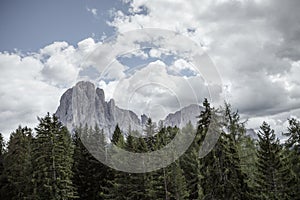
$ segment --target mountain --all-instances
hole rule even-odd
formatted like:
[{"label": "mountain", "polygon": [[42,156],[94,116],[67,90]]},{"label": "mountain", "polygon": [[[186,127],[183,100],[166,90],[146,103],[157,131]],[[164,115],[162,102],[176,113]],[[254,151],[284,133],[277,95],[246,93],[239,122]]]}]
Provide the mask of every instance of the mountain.
[{"label": "mountain", "polygon": [[161,121],[165,126],[176,126],[180,128],[184,127],[190,120],[194,127],[197,125],[197,120],[198,122],[197,116],[199,116],[201,111],[203,110],[203,107],[200,106],[195,104],[191,104],[191,105],[185,107],[178,111],[174,113],[168,114],[166,118],[165,119]]},{"label": "mountain", "polygon": [[107,102],[105,100],[105,95],[103,90],[99,88],[95,88],[94,84],[85,81],[81,81],[76,84],[73,88],[67,90],[62,96],[60,100],[60,104],[55,114],[60,120],[71,131],[77,126],[82,125],[95,126],[96,124],[107,133],[108,133],[110,137],[114,130],[116,125],[119,124],[121,130],[128,130],[129,126],[134,130],[141,130],[141,121],[135,113],[131,111],[122,109],[116,106],[113,99]]},{"label": "mountain", "polygon": [[[55,114],[60,120],[71,131],[77,126],[82,125],[95,126],[96,124],[107,133],[110,138],[116,126],[118,123],[121,130],[126,133],[130,126],[132,130],[137,130],[141,133],[144,125],[149,117],[143,114],[140,119],[133,111],[122,109],[115,105],[115,101],[112,99],[106,103],[105,98],[104,90],[95,87],[93,83],[85,81],[78,82],[74,87],[67,90],[62,96],[60,100],[60,104]],[[200,113],[201,107],[197,105],[192,104],[174,113],[168,115],[165,119],[160,121],[167,126],[173,126],[182,127],[191,121],[194,126],[197,124],[197,117]]]}]

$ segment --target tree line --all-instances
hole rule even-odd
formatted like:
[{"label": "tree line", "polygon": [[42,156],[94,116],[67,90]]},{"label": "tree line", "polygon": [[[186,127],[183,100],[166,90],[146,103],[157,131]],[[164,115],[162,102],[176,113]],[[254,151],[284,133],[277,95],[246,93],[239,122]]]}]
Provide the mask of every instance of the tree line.
[{"label": "tree line", "polygon": [[[19,126],[10,136],[9,140],[6,145],[1,134],[0,140],[0,199],[64,200],[71,199],[96,200],[109,199],[113,200],[134,199],[151,199],[180,200],[184,199],[229,200],[242,199],[283,200],[300,199],[300,122],[293,118],[289,120],[288,132],[282,134],[288,139],[281,144],[274,131],[265,121],[261,124],[257,141],[246,135],[245,122],[241,121],[239,113],[233,110],[229,104],[225,104],[224,108],[218,109],[211,107],[210,103],[205,99],[203,103],[204,109],[199,113],[197,127],[189,123],[181,129],[174,127],[156,126],[149,118],[146,124],[144,132],[147,137],[134,137],[140,133],[129,129],[128,133],[125,137],[117,124],[109,144],[105,134],[97,125],[93,127],[79,125],[72,134],[62,124],[56,116],[48,114],[42,118],[38,118],[39,124],[34,130]],[[109,148],[111,143],[125,150],[138,153],[158,150],[169,144],[177,134],[191,134],[195,134],[195,138],[185,153],[178,159],[167,167],[149,173],[128,173],[115,170],[98,161],[85,146],[81,138],[88,138],[96,143],[97,149]],[[204,140],[210,134],[218,139],[211,150],[204,157],[198,157],[201,146],[209,146],[211,141]]]}]

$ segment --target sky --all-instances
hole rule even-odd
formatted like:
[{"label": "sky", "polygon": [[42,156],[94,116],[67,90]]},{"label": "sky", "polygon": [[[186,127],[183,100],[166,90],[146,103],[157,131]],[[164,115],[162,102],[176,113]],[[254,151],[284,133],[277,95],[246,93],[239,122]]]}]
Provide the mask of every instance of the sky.
[{"label": "sky", "polygon": [[[300,117],[300,11],[300,1],[296,0],[281,1],[277,0],[166,0],[103,0],[99,1],[91,0],[40,1],[36,0],[1,0],[0,5],[0,130],[6,137],[19,125],[34,127],[37,123],[37,116],[44,116],[47,112],[54,113],[59,105],[60,96],[69,88],[81,80],[89,80],[105,90],[106,100],[114,98],[118,106],[130,109],[139,114],[145,113],[156,119],[162,118],[167,114],[191,103],[199,103],[207,96],[209,87],[216,88],[217,95],[211,102],[216,104],[225,100],[232,104],[234,109],[238,109],[243,119],[248,120],[247,127],[257,129],[265,119],[280,135],[287,125],[287,118]],[[212,65],[195,66],[193,61],[183,53],[188,42],[194,42],[212,61]],[[139,34],[139,30],[167,30],[186,38],[177,41],[157,41]],[[209,85],[202,72],[211,67],[216,69],[221,80],[220,85]]]}]

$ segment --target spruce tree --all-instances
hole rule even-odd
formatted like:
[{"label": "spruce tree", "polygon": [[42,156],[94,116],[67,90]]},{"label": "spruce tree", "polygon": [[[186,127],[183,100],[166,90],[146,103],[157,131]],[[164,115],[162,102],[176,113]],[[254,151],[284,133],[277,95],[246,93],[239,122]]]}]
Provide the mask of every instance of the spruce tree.
[{"label": "spruce tree", "polygon": [[112,136],[111,142],[115,145],[116,145],[120,147],[124,146],[124,137],[120,129],[118,123],[115,128],[114,132]]},{"label": "spruce tree", "polygon": [[5,170],[4,172],[7,179],[8,180],[7,187],[11,189],[8,190],[11,199],[30,199],[33,191],[31,180],[32,178],[32,144],[33,138],[31,129],[26,127],[22,128],[20,125],[16,131],[11,134],[10,139],[8,143],[7,152],[4,164]]},{"label": "spruce tree", "polygon": [[[106,183],[106,172],[108,167],[96,159],[92,154],[103,154],[99,156],[103,156],[104,151],[105,144],[106,146],[105,137],[103,131],[98,128],[97,124],[94,128],[90,127],[89,129],[86,124],[85,128],[80,127],[76,129],[73,140],[75,146],[74,155],[74,163],[73,168],[74,174],[73,181],[77,189],[80,199],[94,200],[98,200],[102,199],[103,192],[102,187],[104,187]],[[85,140],[85,145],[82,142],[81,138]],[[89,145],[89,150],[84,146]]]},{"label": "spruce tree", "polygon": [[[201,171],[202,165],[201,161],[199,157],[199,151],[208,129],[210,122],[212,109],[207,99],[205,99],[203,103],[204,109],[201,111],[199,116],[197,116],[199,119],[195,138],[193,142],[189,148],[185,153],[180,160],[181,160],[181,166],[182,166],[186,181],[186,185],[189,195],[189,199],[203,199],[203,193],[201,185]],[[194,130],[192,125],[190,121],[182,130],[183,134],[193,134]]]},{"label": "spruce tree", "polygon": [[[284,136],[288,137],[284,144],[285,148],[285,160],[283,161],[287,162],[283,165],[287,168],[289,167],[292,171],[296,179],[294,184],[291,183],[289,186],[290,190],[294,190],[295,195],[300,196],[300,122],[294,118],[288,120],[289,124],[287,133],[283,133]],[[295,185],[295,187],[292,186]]]},{"label": "spruce tree", "polygon": [[170,199],[174,199],[179,200],[189,199],[189,196],[186,185],[186,180],[181,167],[179,161],[176,161],[167,167],[168,176],[168,182],[170,194]]},{"label": "spruce tree", "polygon": [[9,191],[12,191],[12,188],[9,188],[9,182],[8,182],[6,174],[5,175],[4,161],[6,154],[5,144],[4,139],[1,133],[0,134],[0,199],[11,199],[11,196]]},{"label": "spruce tree", "polygon": [[226,184],[230,186],[226,188],[229,197],[230,194],[234,199],[250,199],[249,192],[249,188],[247,182],[247,176],[242,170],[240,155],[240,152],[239,152],[243,137],[244,137],[246,132],[244,122],[240,122],[240,117],[238,111],[234,112],[231,110],[231,106],[225,102],[224,115],[224,129],[226,133],[223,135],[225,140],[224,143],[225,143],[224,148],[227,160],[225,160],[226,165],[225,168],[226,168],[225,172],[229,172]]},{"label": "spruce tree", "polygon": [[[211,110],[211,119],[217,120],[210,128],[214,130],[214,134],[220,134],[217,142],[213,148],[205,157],[201,159],[201,172],[202,176],[201,183],[203,191],[204,199],[249,199],[247,183],[246,182],[246,175],[242,172],[238,149],[238,139],[242,133],[243,129],[243,124],[239,120],[239,114],[231,112],[230,106],[225,103],[225,109],[221,112],[215,110]],[[220,120],[219,115],[222,115]]]},{"label": "spruce tree", "polygon": [[[119,192],[123,190],[123,184],[122,186],[120,182],[119,184],[119,180],[122,180],[124,177],[124,172],[121,172],[111,168],[109,168],[106,172],[107,177],[105,185],[101,187],[102,191],[101,197],[104,199],[112,199],[110,200],[117,199],[121,199],[127,195],[125,195],[123,194]],[[112,148],[112,145],[116,145],[119,148],[124,148],[125,144],[124,136],[123,135],[120,129],[118,124],[117,124],[114,131],[113,136],[112,134],[111,144],[106,147],[108,148]],[[116,151],[111,155],[109,155],[114,157],[112,158],[115,162],[120,161],[119,157],[122,156]]]},{"label": "spruce tree", "polygon": [[[118,196],[114,199],[148,199],[149,196],[146,190],[147,184],[147,175],[143,173],[135,173],[121,172],[117,172],[115,177],[115,181],[114,190],[117,195]],[[124,150],[137,153],[145,151],[146,144],[144,143],[143,138],[136,138],[131,135],[133,134],[129,134],[123,147]],[[123,163],[124,166],[127,163]],[[130,158],[127,160],[130,161]]]},{"label": "spruce tree", "polygon": [[282,135],[288,137],[285,143],[285,146],[289,152],[291,152],[290,158],[291,158],[293,172],[297,175],[297,179],[299,180],[299,186],[300,184],[300,122],[294,118],[288,120],[289,122],[288,131]]},{"label": "spruce tree", "polygon": [[249,193],[253,194],[253,190],[255,187],[255,175],[257,172],[256,164],[257,160],[256,149],[256,143],[254,139],[253,139],[249,136],[243,136],[240,141],[238,145],[239,150],[238,150],[240,158],[241,168],[242,172],[246,174],[246,180],[248,187]]},{"label": "spruce tree", "polygon": [[292,177],[289,169],[285,168],[282,156],[282,149],[280,145],[279,146],[279,141],[276,137],[274,132],[266,122],[263,122],[258,135],[259,139],[257,154],[258,158],[257,163],[258,168],[256,181],[258,194],[257,199],[293,199],[293,195],[289,191],[288,185],[285,184],[290,181]]},{"label": "spruce tree", "polygon": [[2,135],[2,133],[0,133],[0,179],[2,175],[4,170],[4,160],[5,148],[5,144],[4,139]]},{"label": "spruce tree", "polygon": [[[164,167],[164,168],[151,172],[149,176],[148,175],[147,187],[148,196],[154,199],[170,199],[170,189],[168,183],[168,171],[167,167]],[[155,137],[155,141],[156,141],[152,149],[157,150],[161,149],[162,148],[169,143],[170,138],[168,138],[167,129],[161,125],[160,129]]]},{"label": "spruce tree", "polygon": [[70,134],[67,129],[60,123],[55,115],[51,116],[49,113],[43,118],[39,118],[39,124],[36,129],[36,137],[33,150],[33,164],[34,168],[33,172],[34,190],[33,194],[35,199],[62,199],[62,200],[75,198],[74,188],[71,180],[73,175],[72,171],[73,159],[72,157],[73,153],[73,147]]},{"label": "spruce tree", "polygon": [[[175,162],[161,169],[148,173],[147,178],[147,192],[150,199],[187,199],[188,195],[186,184],[185,176],[184,176],[182,168],[181,168],[179,160],[176,160]],[[169,144],[176,134],[180,134],[178,127],[168,127],[166,128],[161,126],[159,131],[152,139],[153,144],[152,149],[154,150],[158,150]],[[168,155],[171,156],[173,155]]]},{"label": "spruce tree", "polygon": [[[85,147],[82,143],[80,137],[84,137],[82,131],[83,133],[83,129],[80,125],[80,127],[76,128],[73,137],[74,151],[73,158],[74,162],[73,165],[72,170],[74,174],[72,178],[74,186],[76,187],[76,191],[78,192],[79,199],[88,199],[89,193],[89,188],[92,186],[85,181],[89,179],[89,176],[85,173],[89,172],[87,169],[87,164],[88,166],[89,159],[88,159],[90,155]],[[87,133],[87,125],[86,127],[86,135]]]}]

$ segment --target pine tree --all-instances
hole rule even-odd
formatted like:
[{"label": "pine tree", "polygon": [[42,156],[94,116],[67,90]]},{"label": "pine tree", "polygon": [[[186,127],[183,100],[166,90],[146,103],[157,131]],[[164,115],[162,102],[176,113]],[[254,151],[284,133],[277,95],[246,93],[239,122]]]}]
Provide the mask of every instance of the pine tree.
[{"label": "pine tree", "polygon": [[[189,199],[201,199],[202,195],[202,190],[200,181],[201,177],[201,165],[199,155],[199,149],[198,144],[194,141],[191,146],[180,159],[181,165],[184,172],[188,192],[189,196]],[[187,131],[194,131],[192,126],[190,122],[182,131],[187,134],[191,134],[192,133]]]},{"label": "pine tree", "polygon": [[288,131],[282,135],[288,137],[288,138],[285,143],[285,146],[291,153],[290,157],[291,155],[292,168],[294,172],[297,176],[297,178],[299,181],[299,186],[300,184],[300,122],[293,118],[288,120],[289,122],[289,124]]},{"label": "pine tree", "polygon": [[188,195],[189,196],[186,185],[186,180],[184,176],[183,171],[180,165],[179,161],[176,161],[166,168],[169,173],[168,172],[169,177],[169,181],[168,182],[170,194],[170,199],[174,199],[179,200],[189,199]]},{"label": "pine tree", "polygon": [[246,180],[248,187],[249,193],[253,194],[253,190],[255,187],[255,175],[257,172],[256,164],[257,160],[256,149],[256,144],[254,140],[249,136],[243,136],[238,144],[238,146],[239,150],[238,150],[240,158],[241,168],[242,172],[246,174]]},{"label": "pine tree", "polygon": [[114,133],[113,133],[111,142],[115,145],[119,146],[120,147],[124,146],[124,137],[120,129],[118,123],[115,128]]},{"label": "pine tree", "polygon": [[[81,199],[94,200],[98,200],[102,199],[103,192],[102,187],[104,187],[106,183],[106,172],[108,167],[103,164],[94,157],[91,153],[96,154],[104,154],[104,148],[106,144],[105,139],[104,133],[100,130],[97,124],[94,129],[90,127],[89,129],[86,124],[85,128],[80,127],[76,129],[73,140],[75,146],[74,155],[74,163],[73,168],[74,174],[73,181],[77,189],[79,198]],[[82,137],[85,141],[85,145],[89,145],[89,150],[85,147],[81,140]],[[99,156],[105,156],[101,155]]]},{"label": "pine tree", "polygon": [[3,200],[7,199],[11,199],[10,191],[13,189],[9,188],[9,183],[5,174],[4,161],[4,159],[6,155],[5,144],[2,134],[0,132],[0,199],[4,199]]},{"label": "pine tree", "polygon": [[2,175],[4,170],[4,160],[5,148],[5,144],[4,139],[2,135],[2,133],[0,133],[0,179]]},{"label": "pine tree", "polygon": [[[106,172],[107,177],[105,186],[101,186],[103,193],[102,191],[101,197],[104,199],[112,199],[110,200],[116,199],[120,199],[125,198],[126,195],[119,191],[125,191],[123,190],[123,186],[119,181],[123,179],[125,175],[124,174],[126,173],[115,170],[116,169],[109,168]],[[125,142],[124,137],[120,129],[118,123],[115,128],[114,132],[112,136],[111,143],[107,148],[112,148],[113,146],[111,145],[115,145],[119,148],[124,148],[125,144]],[[116,150],[116,152],[109,156],[113,156],[114,163],[113,164],[118,161],[123,160],[118,158],[122,156],[122,154],[119,154]]]},{"label": "pine tree", "polygon": [[[208,129],[210,122],[212,109],[207,99],[205,99],[203,103],[204,110],[200,112],[197,130],[195,138],[193,142],[189,148],[181,158],[181,165],[183,169],[185,177],[187,183],[186,184],[189,196],[189,199],[203,199],[203,193],[201,185],[201,167],[202,169],[201,162],[199,156],[199,151],[203,141]],[[194,130],[192,124],[188,123],[182,130],[183,134],[193,134]]]},{"label": "pine tree", "polygon": [[[83,128],[80,126],[81,127],[75,129],[74,135],[73,137],[74,151],[73,158],[74,162],[73,165],[72,170],[74,174],[72,178],[74,186],[75,186],[78,193],[79,199],[88,199],[89,194],[89,189],[91,186],[91,184],[86,183],[86,180],[90,179],[89,178],[89,177],[86,173],[88,172],[89,174],[89,170],[87,170],[87,166],[89,161],[89,156],[90,156],[87,150],[81,141],[80,137],[84,137],[85,134],[81,133],[83,132]],[[87,133],[87,125],[86,127],[86,135]]]},{"label": "pine tree", "polygon": [[259,147],[257,153],[258,158],[257,165],[258,169],[256,181],[257,181],[257,190],[259,193],[258,199],[293,199],[292,196],[294,194],[290,194],[287,185],[285,185],[292,177],[289,170],[285,168],[284,163],[282,159],[282,149],[280,145],[279,146],[279,141],[276,137],[274,132],[266,122],[263,122],[258,135],[259,139],[259,144],[258,142]]},{"label": "pine tree", "polygon": [[5,169],[4,173],[8,181],[7,187],[11,189],[9,191],[11,199],[30,199],[33,190],[31,181],[32,175],[32,157],[31,159],[32,153],[32,142],[33,138],[31,129],[26,127],[22,128],[20,125],[16,131],[11,134],[7,149],[8,149],[5,159],[4,165]]},{"label": "pine tree", "polygon": [[[154,199],[170,199],[170,189],[168,183],[168,171],[167,167],[164,167],[164,168],[151,172],[148,177],[147,184],[147,192],[149,196],[150,197]],[[169,143],[170,138],[168,138],[167,130],[165,127],[161,126],[159,131],[155,138],[155,143],[152,149],[157,150],[161,149],[162,148]]]},{"label": "pine tree", "polygon": [[285,145],[285,162],[284,166],[291,169],[295,177],[295,184],[294,182],[295,187],[293,187],[293,184],[290,184],[289,187],[291,189],[290,193],[295,193],[295,195],[300,196],[300,122],[294,118],[288,120],[289,124],[287,133],[283,133],[283,135],[288,137],[288,138],[285,142],[284,147]]},{"label": "pine tree", "polygon": [[[115,191],[118,195],[115,199],[148,199],[148,194],[146,190],[146,187],[147,175],[143,173],[133,173],[121,172],[117,172],[116,174],[114,187]],[[134,152],[138,153],[139,152],[145,151],[146,144],[145,143],[142,138],[136,138],[131,135],[133,134],[129,134],[123,147],[126,151]]]},{"label": "pine tree", "polygon": [[60,123],[54,114],[52,118],[49,113],[43,118],[39,118],[39,124],[36,129],[36,139],[34,143],[33,156],[33,164],[34,168],[33,172],[34,190],[33,194],[35,199],[71,199],[75,198],[73,185],[71,180],[72,178],[72,169],[73,161],[72,157],[73,153],[73,147],[70,134],[66,128]]},{"label": "pine tree", "polygon": [[204,199],[249,199],[248,193],[248,189],[246,181],[246,175],[242,172],[238,149],[238,140],[243,130],[243,124],[239,121],[239,117],[238,113],[232,113],[229,105],[225,103],[225,108],[221,114],[223,115],[221,122],[218,116],[220,112],[211,109],[211,119],[218,120],[209,128],[214,129],[214,134],[220,134],[217,142],[214,147],[201,161],[202,168],[201,169],[202,175],[201,184],[203,189]]},{"label": "pine tree", "polygon": [[[185,177],[181,168],[179,160],[176,160],[175,162],[168,166],[158,170],[148,173],[147,180],[147,192],[150,199],[187,199],[188,193],[187,194],[186,182]],[[166,128],[161,126],[161,128],[158,133],[152,138],[153,146],[151,147],[154,151],[162,148],[167,145],[172,145],[168,143],[170,143],[172,139],[177,135],[175,134],[180,134],[178,128],[174,127],[168,127]],[[171,156],[173,155],[168,155]]]},{"label": "pine tree", "polygon": [[155,140],[155,135],[157,131],[156,129],[156,125],[153,123],[151,118],[148,118],[147,123],[146,122],[144,132],[146,137],[145,139],[147,146],[148,151],[154,151],[156,141]]},{"label": "pine tree", "polygon": [[247,182],[247,178],[246,174],[242,170],[240,156],[239,152],[241,143],[246,131],[245,129],[244,122],[240,122],[240,117],[238,111],[234,112],[231,111],[231,106],[225,102],[224,117],[224,126],[223,130],[225,129],[226,133],[224,135],[224,148],[227,160],[225,160],[225,168],[226,168],[225,172],[228,172],[228,176],[226,185],[230,186],[226,188],[228,196],[231,195],[233,199],[250,199],[249,192],[249,188]]},{"label": "pine tree", "polygon": [[[175,160],[172,164],[165,168],[164,177],[167,176],[167,184],[169,189],[168,189],[170,193],[170,199],[178,199],[176,200],[183,199],[188,199],[188,192],[187,188],[186,179],[184,175],[184,172],[181,166],[180,160]],[[176,136],[180,137],[182,133],[180,132],[179,128],[175,127],[167,127],[166,132],[166,137],[165,142],[167,142],[163,145],[170,145],[171,140]],[[175,146],[173,146],[173,153],[175,154],[178,152],[174,152],[175,148]]]}]

